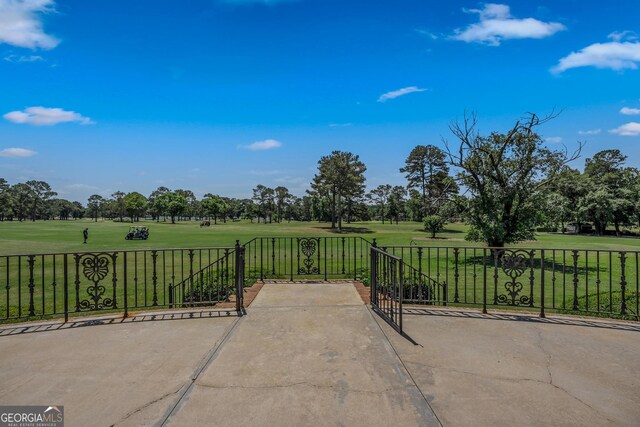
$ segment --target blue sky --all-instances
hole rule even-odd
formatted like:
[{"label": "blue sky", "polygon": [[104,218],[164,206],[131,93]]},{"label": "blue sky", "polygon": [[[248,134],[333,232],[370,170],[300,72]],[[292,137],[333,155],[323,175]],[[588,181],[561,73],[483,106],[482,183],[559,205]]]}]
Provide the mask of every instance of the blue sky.
[{"label": "blue sky", "polygon": [[550,145],[574,147],[578,140],[587,142],[582,158],[573,165],[581,168],[585,158],[602,149],[619,148],[629,156],[629,165],[640,166],[640,2],[634,0],[609,2],[579,0],[490,3],[451,1],[201,0],[177,2],[142,1],[0,0],[0,176],[12,183],[33,179],[47,180],[62,197],[84,202],[93,192],[107,196],[118,190],[148,193],[161,186],[247,198],[256,184],[284,185],[300,196],[315,173],[318,158],[336,149],[357,152],[368,166],[367,183],[370,187],[383,183],[405,184],[398,170],[415,144],[441,144],[442,137],[449,137],[448,124],[469,109],[478,112],[481,131],[505,130],[527,111],[545,114],[556,108],[564,112],[541,130]]}]

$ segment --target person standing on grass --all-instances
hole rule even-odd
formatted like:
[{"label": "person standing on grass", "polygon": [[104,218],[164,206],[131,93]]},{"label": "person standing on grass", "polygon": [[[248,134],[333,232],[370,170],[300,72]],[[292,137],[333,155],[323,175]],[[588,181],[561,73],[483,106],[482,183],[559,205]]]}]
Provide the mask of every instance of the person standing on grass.
[{"label": "person standing on grass", "polygon": [[87,243],[88,235],[88,228],[85,228],[83,231],[84,242],[82,243],[86,244]]}]

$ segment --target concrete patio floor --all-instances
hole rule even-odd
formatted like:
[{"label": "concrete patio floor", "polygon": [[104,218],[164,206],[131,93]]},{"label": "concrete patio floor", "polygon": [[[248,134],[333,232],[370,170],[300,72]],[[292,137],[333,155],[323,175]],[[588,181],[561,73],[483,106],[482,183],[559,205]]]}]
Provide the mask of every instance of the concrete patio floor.
[{"label": "concrete patio floor", "polygon": [[365,305],[352,284],[266,284],[242,318],[217,310],[199,310],[193,313],[146,314],[124,321],[112,317],[78,321],[65,325],[56,322],[0,326],[0,405],[64,405],[66,426],[211,425],[320,426],[453,425],[640,425],[640,328],[604,321],[522,322],[515,316],[485,316],[449,310],[408,310],[404,317],[404,330],[415,343],[399,335]]}]

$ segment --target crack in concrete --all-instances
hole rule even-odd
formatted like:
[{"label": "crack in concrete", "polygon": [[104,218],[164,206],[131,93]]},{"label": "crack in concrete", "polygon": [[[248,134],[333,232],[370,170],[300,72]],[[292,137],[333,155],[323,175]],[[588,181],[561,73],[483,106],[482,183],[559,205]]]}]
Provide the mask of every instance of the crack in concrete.
[{"label": "crack in concrete", "polygon": [[431,365],[415,361],[408,360],[407,363],[422,366],[430,369],[437,370],[443,370],[456,373],[474,376],[481,378],[498,380],[512,382],[529,381],[536,382],[544,384],[549,384],[549,383],[539,380],[531,378],[512,378],[497,376],[488,375],[484,375],[479,373],[461,370],[454,368]]},{"label": "crack in concrete", "polygon": [[126,414],[125,416],[115,423],[110,426],[113,427],[125,421],[132,416],[138,413],[152,405],[178,393],[184,386],[180,386],[179,388],[172,392],[167,393],[162,396],[151,401],[145,404]]},{"label": "crack in concrete", "polygon": [[590,404],[584,401],[573,394],[566,389],[555,384],[554,384],[551,370],[552,354],[546,350],[543,344],[543,336],[542,332],[539,328],[535,328],[539,339],[538,347],[546,357],[546,366],[549,378],[548,384],[561,391],[582,404],[586,406],[592,410],[597,414],[601,416],[609,422],[616,423],[615,421],[610,419],[604,414]]},{"label": "crack in concrete", "polygon": [[263,385],[219,385],[196,383],[195,385],[200,387],[218,389],[267,389],[287,388],[299,386],[306,386],[321,389],[334,389],[345,390],[349,392],[378,395],[395,391],[399,391],[411,388],[411,384],[403,387],[389,387],[384,389],[376,390],[357,389],[346,387],[336,384],[317,384],[306,381],[301,381],[287,384]]},{"label": "crack in concrete", "polygon": [[553,382],[553,377],[551,371],[551,361],[552,357],[550,353],[544,348],[543,341],[542,331],[538,328],[535,328],[538,338],[538,347],[546,357],[546,366],[549,379],[549,384],[554,385]]},{"label": "crack in concrete", "polygon": [[553,383],[553,378],[551,370],[551,366],[552,356],[544,348],[542,344],[542,335],[541,331],[537,330],[539,339],[538,348],[542,351],[546,358],[546,367],[549,379],[549,382],[531,378],[511,378],[492,375],[484,375],[479,373],[466,371],[448,367],[436,366],[412,360],[407,360],[407,363],[422,366],[434,370],[443,370],[460,374],[475,376],[480,378],[518,383],[524,381],[533,382],[545,385],[549,385],[562,392],[583,405],[587,407],[606,420],[612,423],[616,424],[617,422],[611,419],[593,406],[574,395],[566,389]]}]

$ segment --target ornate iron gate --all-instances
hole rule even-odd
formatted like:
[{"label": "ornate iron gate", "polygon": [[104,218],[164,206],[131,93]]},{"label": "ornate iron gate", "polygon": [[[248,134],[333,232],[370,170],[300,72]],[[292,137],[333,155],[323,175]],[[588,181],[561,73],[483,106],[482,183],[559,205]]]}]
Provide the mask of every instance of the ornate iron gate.
[{"label": "ornate iron gate", "polygon": [[342,236],[336,237],[316,236],[284,237],[257,237],[242,245],[245,251],[245,263],[246,269],[245,276],[247,280],[284,279],[295,280],[299,278],[311,278],[327,280],[331,278],[345,278],[362,279],[368,276],[369,264],[369,248],[373,243],[359,236]]},{"label": "ornate iron gate", "polygon": [[404,290],[403,263],[401,259],[386,252],[376,247],[371,247],[371,251],[370,272],[371,276],[370,283],[370,302],[373,309],[379,315],[397,331],[401,334],[403,333],[402,311]]}]

